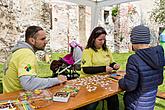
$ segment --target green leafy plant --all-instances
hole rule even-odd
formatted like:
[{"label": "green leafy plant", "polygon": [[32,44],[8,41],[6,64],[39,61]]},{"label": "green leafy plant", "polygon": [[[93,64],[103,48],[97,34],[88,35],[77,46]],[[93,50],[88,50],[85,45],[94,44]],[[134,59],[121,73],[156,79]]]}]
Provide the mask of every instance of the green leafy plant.
[{"label": "green leafy plant", "polygon": [[165,16],[165,12],[164,14],[165,10],[165,6],[164,8],[165,4],[165,0],[159,0],[155,2],[156,7],[152,10],[151,14],[150,19],[160,24],[164,25],[165,23],[165,18],[164,20]]},{"label": "green leafy plant", "polygon": [[114,17],[116,17],[118,15],[119,11],[119,7],[117,6],[116,6],[112,8],[112,13],[110,14]]}]

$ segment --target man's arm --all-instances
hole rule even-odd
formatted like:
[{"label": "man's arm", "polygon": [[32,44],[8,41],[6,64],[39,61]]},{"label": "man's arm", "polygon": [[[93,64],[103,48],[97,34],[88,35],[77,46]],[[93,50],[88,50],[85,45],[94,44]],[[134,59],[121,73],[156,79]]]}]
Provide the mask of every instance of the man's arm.
[{"label": "man's arm", "polygon": [[21,76],[20,78],[20,82],[24,90],[28,90],[43,89],[48,88],[61,83],[64,81],[57,79],[59,78],[40,78],[33,76],[28,76],[24,75],[26,76]]}]

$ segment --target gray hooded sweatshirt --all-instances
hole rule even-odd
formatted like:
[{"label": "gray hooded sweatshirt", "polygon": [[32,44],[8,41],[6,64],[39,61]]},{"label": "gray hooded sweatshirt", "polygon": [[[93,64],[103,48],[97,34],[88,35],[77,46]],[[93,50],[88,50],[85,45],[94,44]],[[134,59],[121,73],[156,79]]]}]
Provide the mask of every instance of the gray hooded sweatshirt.
[{"label": "gray hooded sweatshirt", "polygon": [[[26,75],[25,76],[21,76],[19,79],[20,79],[20,82],[24,90],[31,90],[40,89],[44,89],[50,87],[51,87],[60,83],[61,83],[63,82],[57,79],[59,78],[40,78],[36,76],[32,76]],[[28,43],[24,42],[18,42],[12,50],[12,54],[13,53],[19,49],[24,48],[28,48],[32,50],[34,53],[34,50]]]}]

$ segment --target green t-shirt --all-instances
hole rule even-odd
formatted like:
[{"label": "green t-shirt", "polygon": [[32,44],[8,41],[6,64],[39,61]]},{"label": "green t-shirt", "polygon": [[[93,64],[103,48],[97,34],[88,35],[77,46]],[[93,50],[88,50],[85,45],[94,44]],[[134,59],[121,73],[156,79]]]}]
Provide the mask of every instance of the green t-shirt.
[{"label": "green t-shirt", "polygon": [[[92,49],[90,48],[88,49],[84,49],[82,56],[81,65],[81,67],[85,67],[100,66],[106,66],[110,65],[113,61],[112,54],[110,50],[106,51],[105,51],[102,49],[98,49],[98,51],[96,52]],[[89,74],[86,74],[82,71],[84,70],[81,70],[81,77],[84,77],[88,75]]]},{"label": "green t-shirt", "polygon": [[13,92],[18,90],[22,90],[22,87],[20,83],[19,78],[20,77],[24,75],[36,75],[37,71],[37,60],[35,55],[33,51],[27,48],[24,48],[20,49],[11,54],[10,60],[8,61],[7,66],[8,64],[8,69],[6,71],[3,76],[3,91],[4,93]]}]

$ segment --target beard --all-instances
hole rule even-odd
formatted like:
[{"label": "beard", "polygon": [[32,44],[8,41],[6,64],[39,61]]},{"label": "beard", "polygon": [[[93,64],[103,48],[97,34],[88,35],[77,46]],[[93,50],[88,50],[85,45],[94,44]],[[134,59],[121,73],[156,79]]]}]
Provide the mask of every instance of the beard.
[{"label": "beard", "polygon": [[40,50],[44,51],[46,45],[43,46],[35,45],[33,46],[35,51]]},{"label": "beard", "polygon": [[46,48],[42,47],[35,47],[37,51],[38,50],[44,50]]}]

